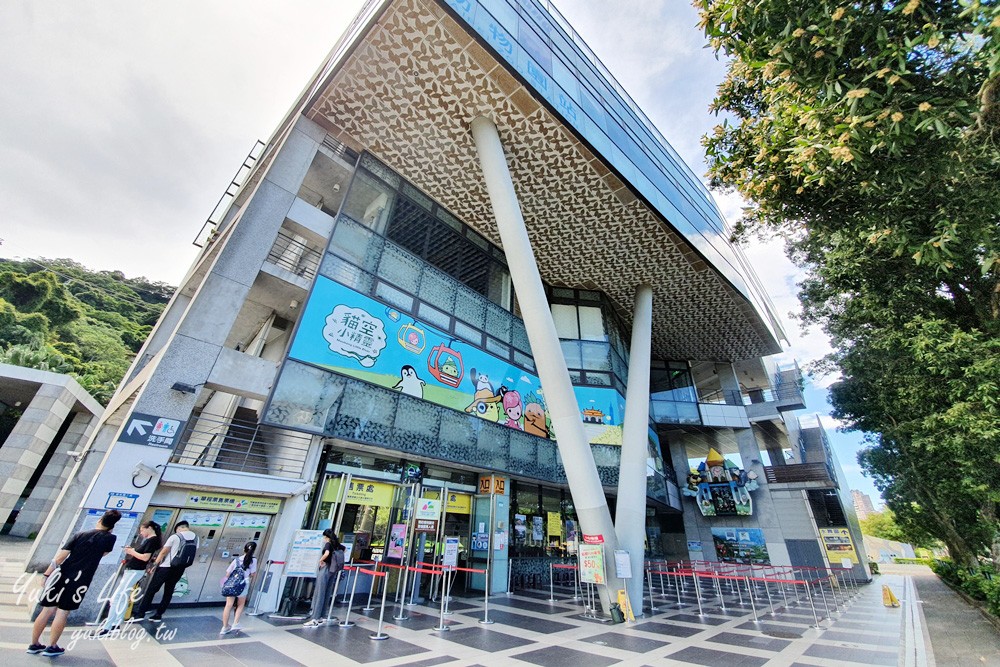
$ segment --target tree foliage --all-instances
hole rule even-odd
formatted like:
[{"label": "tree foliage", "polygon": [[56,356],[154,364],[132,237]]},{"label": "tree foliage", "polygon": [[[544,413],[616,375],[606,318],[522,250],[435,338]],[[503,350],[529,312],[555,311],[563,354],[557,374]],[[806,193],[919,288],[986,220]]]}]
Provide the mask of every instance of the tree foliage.
[{"label": "tree foliage", "polygon": [[859,457],[903,528],[926,529],[947,544],[955,558],[968,560],[1000,542],[997,517],[1000,500],[1000,407],[996,401],[1000,352],[1000,9],[994,0],[905,0],[884,2],[804,3],[787,0],[696,0],[712,47],[733,59],[713,105],[726,118],[705,141],[714,186],[738,190],[750,203],[734,233],[775,232],[786,238],[791,258],[808,272],[800,291],[804,323],[821,325],[836,348],[820,367],[842,376],[831,392],[836,416],[869,435],[869,446]]},{"label": "tree foliage", "polygon": [[172,286],[140,278],[128,279],[119,271],[94,272],[69,259],[19,261],[0,259],[0,362],[74,375],[83,387],[103,403],[109,399],[173,292]]}]

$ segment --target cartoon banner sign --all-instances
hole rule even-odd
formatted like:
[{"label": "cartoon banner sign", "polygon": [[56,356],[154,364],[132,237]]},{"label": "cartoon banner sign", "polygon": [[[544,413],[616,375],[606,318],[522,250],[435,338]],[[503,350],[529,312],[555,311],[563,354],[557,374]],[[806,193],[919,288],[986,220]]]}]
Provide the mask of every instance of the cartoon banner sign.
[{"label": "cartoon banner sign", "polygon": [[[290,357],[491,421],[541,437],[554,438],[551,421],[545,407],[544,394],[537,377],[484,351],[403,314],[393,308],[320,276],[305,310],[301,324],[291,348]],[[620,445],[624,401],[617,391],[609,388],[574,387],[590,443]]]}]

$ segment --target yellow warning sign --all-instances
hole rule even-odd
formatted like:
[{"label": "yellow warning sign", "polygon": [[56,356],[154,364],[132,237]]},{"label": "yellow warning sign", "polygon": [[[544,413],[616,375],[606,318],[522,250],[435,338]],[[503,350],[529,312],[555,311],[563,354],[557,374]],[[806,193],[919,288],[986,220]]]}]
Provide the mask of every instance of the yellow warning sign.
[{"label": "yellow warning sign", "polygon": [[888,586],[883,584],[882,589],[883,604],[887,607],[899,607],[900,605],[899,601]]},{"label": "yellow warning sign", "polygon": [[629,598],[624,589],[619,589],[617,592],[617,601],[622,611],[626,621],[636,621],[630,603]]}]

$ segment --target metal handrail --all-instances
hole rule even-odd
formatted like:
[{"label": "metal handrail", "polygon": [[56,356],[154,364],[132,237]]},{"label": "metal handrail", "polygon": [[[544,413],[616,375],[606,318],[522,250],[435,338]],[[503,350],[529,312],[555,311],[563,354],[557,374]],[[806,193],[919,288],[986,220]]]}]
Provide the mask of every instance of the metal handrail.
[{"label": "metal handrail", "polygon": [[310,280],[314,278],[318,271],[322,258],[321,251],[293,238],[290,234],[283,230],[280,230],[267,257],[267,261],[296,275]]},{"label": "metal handrail", "polygon": [[203,413],[190,420],[171,459],[171,463],[285,477],[298,478],[302,476],[312,437],[301,433],[272,426],[263,426],[259,423]]}]

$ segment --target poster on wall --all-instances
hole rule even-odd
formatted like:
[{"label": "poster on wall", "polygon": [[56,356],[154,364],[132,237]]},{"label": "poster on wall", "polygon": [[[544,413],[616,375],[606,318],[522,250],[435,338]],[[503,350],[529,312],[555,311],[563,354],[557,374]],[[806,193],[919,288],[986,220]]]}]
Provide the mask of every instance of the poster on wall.
[{"label": "poster on wall", "polygon": [[562,537],[562,530],[561,515],[557,512],[547,512],[547,532],[549,536]]},{"label": "poster on wall", "polygon": [[[394,390],[404,394],[472,415],[541,437],[555,438],[538,377],[482,350],[325,277],[318,276],[289,354],[291,358]],[[612,388],[573,387],[590,443],[620,445],[624,398]]]},{"label": "poster on wall", "polygon": [[852,564],[859,564],[858,556],[849,532],[848,528],[823,528],[819,530],[824,547],[828,558],[831,565],[838,566],[844,558],[849,559]]},{"label": "poster on wall", "polygon": [[527,517],[523,514],[514,514],[514,535],[516,540],[522,542],[526,539],[527,525]]},{"label": "poster on wall", "polygon": [[544,521],[542,516],[532,516],[532,539],[537,542],[544,541]]},{"label": "poster on wall", "polygon": [[757,528],[739,528],[713,527],[711,531],[716,552],[719,560],[725,562],[744,564],[766,565],[771,563],[762,530]]},{"label": "poster on wall", "polygon": [[390,533],[389,541],[386,552],[387,558],[402,559],[403,555],[403,550],[406,534],[406,524],[393,524]]}]

